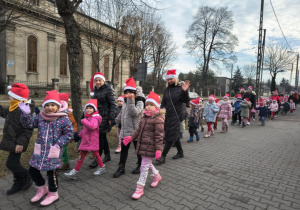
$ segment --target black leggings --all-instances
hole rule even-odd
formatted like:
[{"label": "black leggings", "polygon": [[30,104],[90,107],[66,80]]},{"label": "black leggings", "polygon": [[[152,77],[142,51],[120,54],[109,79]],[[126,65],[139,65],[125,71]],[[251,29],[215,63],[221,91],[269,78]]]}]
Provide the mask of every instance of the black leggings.
[{"label": "black leggings", "polygon": [[103,150],[105,155],[111,154],[110,153],[109,146],[107,138],[106,133],[100,133],[99,136],[99,155],[102,156]]},{"label": "black leggings", "polygon": [[[125,166],[128,155],[128,151],[130,147],[131,143],[131,141],[126,147],[123,143],[123,141],[122,139],[121,148],[120,159],[120,163],[123,164],[124,168]],[[137,164],[141,165],[142,158],[141,155],[137,155],[138,160]],[[137,142],[137,141],[133,141],[134,147],[136,150]]]},{"label": "black leggings", "polygon": [[[166,157],[166,156],[173,145],[173,142],[171,141],[166,141],[165,144],[162,154],[162,156]],[[178,153],[183,153],[183,151],[180,140],[180,136],[178,132],[178,136],[177,139],[174,143],[175,147],[176,146]]]},{"label": "black leggings", "polygon": [[189,127],[190,138],[191,136],[192,138],[194,134],[197,135],[198,134],[197,129],[196,127]]},{"label": "black leggings", "polygon": [[18,179],[22,179],[23,178],[28,174],[28,170],[23,167],[20,162],[21,154],[22,153],[18,153],[10,152],[7,159],[6,163],[6,167],[13,173],[14,177],[14,178]]},{"label": "black leggings", "polygon": [[[51,171],[47,171],[48,181],[48,185],[50,193],[51,192],[56,192],[58,187],[57,172],[57,170],[49,170]],[[42,176],[40,170],[37,169],[31,166],[30,165],[29,172],[33,180],[38,187],[45,185],[45,180]]]}]

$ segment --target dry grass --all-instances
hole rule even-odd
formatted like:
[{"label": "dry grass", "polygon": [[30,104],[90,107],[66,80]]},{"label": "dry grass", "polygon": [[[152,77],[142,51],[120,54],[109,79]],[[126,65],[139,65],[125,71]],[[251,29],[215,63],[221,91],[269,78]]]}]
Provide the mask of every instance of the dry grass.
[{"label": "dry grass", "polygon": [[[34,133],[30,141],[30,143],[26,152],[22,154],[21,159],[21,163],[25,168],[29,168],[29,164],[28,163],[30,159],[33,152],[34,145],[37,135],[37,131],[34,131]],[[6,165],[6,162],[8,154],[8,152],[0,150],[0,178],[5,178],[8,174],[12,173],[7,169]],[[107,136],[110,148],[111,147],[116,147],[118,143],[117,132],[117,130],[115,126]],[[76,142],[72,142],[68,144],[69,159],[70,158],[71,160],[78,157],[77,148],[77,144]],[[2,134],[1,132],[0,139],[2,139]]]}]

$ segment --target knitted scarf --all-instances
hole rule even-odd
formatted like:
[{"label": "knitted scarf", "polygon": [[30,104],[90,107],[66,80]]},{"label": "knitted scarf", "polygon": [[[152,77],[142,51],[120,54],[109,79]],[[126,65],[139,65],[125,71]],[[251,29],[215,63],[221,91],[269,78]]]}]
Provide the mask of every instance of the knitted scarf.
[{"label": "knitted scarf", "polygon": [[40,114],[43,120],[50,121],[56,121],[59,117],[63,116],[67,116],[67,113],[60,112],[54,113],[49,114],[45,112],[45,111],[44,109],[41,113],[40,111]]},{"label": "knitted scarf", "polygon": [[18,104],[22,101],[18,100],[11,100],[10,103],[9,111],[11,112],[18,108]]},{"label": "knitted scarf", "polygon": [[93,114],[87,114],[86,112],[85,117],[86,118],[87,118],[91,117],[96,114],[98,114],[98,111],[95,112],[91,113]]}]

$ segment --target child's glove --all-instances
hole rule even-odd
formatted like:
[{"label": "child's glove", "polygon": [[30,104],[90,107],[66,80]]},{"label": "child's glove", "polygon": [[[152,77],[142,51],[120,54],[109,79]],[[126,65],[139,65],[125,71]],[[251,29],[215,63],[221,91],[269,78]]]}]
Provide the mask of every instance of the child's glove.
[{"label": "child's glove", "polygon": [[130,136],[126,136],[128,137],[124,137],[123,139],[123,143],[126,147],[132,140],[132,137]]},{"label": "child's glove", "polygon": [[81,139],[78,134],[79,133],[75,133],[74,136],[74,140],[75,142],[79,142],[80,139],[81,141]]},{"label": "child's glove", "polygon": [[158,159],[156,160],[160,159],[161,155],[161,151],[159,150],[157,150],[156,153],[155,159]]},{"label": "child's glove", "polygon": [[56,144],[53,146],[59,149],[61,147],[57,144]]},{"label": "child's glove", "polygon": [[39,108],[37,107],[35,107],[35,113],[37,116],[40,112]]},{"label": "child's glove", "polygon": [[23,101],[18,104],[18,105],[24,115],[26,115],[30,114],[30,109],[29,104],[25,104]]}]

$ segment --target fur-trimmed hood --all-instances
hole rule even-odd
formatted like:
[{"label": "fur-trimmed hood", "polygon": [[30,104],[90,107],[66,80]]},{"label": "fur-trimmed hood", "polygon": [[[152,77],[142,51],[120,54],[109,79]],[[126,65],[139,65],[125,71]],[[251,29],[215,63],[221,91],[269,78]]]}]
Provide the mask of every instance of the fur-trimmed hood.
[{"label": "fur-trimmed hood", "polygon": [[[166,110],[167,109],[163,108],[159,110],[159,112],[151,116],[151,118],[155,118],[157,116],[161,115],[165,115],[166,111]],[[145,113],[144,116],[145,117],[146,117]]]}]

